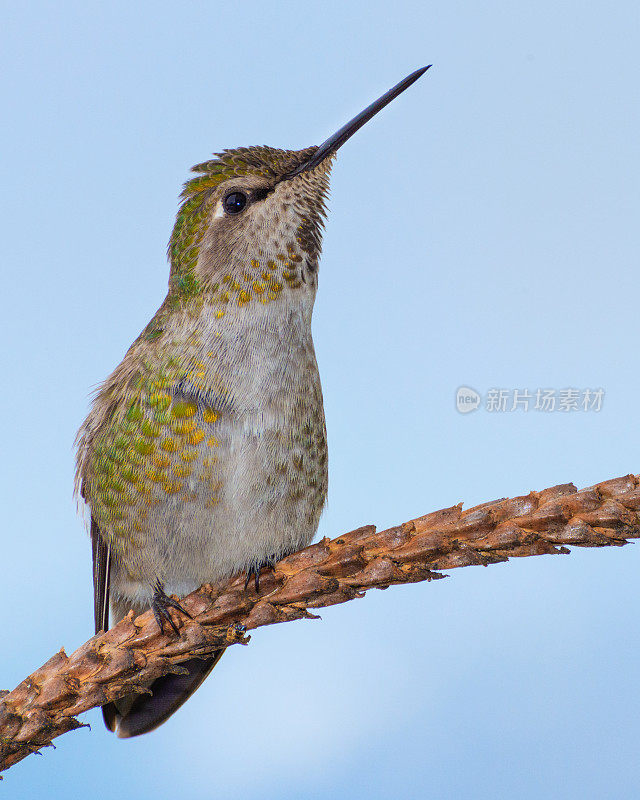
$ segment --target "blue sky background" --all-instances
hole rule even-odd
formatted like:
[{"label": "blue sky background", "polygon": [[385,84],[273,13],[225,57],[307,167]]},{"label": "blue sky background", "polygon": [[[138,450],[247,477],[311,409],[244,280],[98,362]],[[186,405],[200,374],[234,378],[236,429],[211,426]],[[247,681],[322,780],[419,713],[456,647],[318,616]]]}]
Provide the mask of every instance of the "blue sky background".
[{"label": "blue sky background", "polygon": [[[3,374],[1,422],[4,529],[0,574],[1,688],[11,688],[63,645],[69,653],[91,634],[90,548],[72,500],[73,437],[87,410],[90,389],[110,372],[164,297],[167,273],[164,251],[188,168],[223,147],[257,144],[296,148],[319,142],[407,73],[430,61],[435,67],[344,147],[334,169],[314,332],[324,388],[330,448],[330,496],[319,534],[333,536],[367,522],[385,526],[464,500],[468,505],[569,481],[581,486],[639,470],[637,429],[639,192],[638,5],[631,2],[445,2],[99,3],[31,2],[4,7],[0,54],[5,120],[0,133],[3,194]],[[453,571],[446,581],[395,588],[322,612],[322,622],[302,622],[256,631],[249,647],[230,651],[194,699],[154,735],[121,742],[104,730],[97,711],[84,716],[93,726],[57,739],[57,751],[30,758],[7,773],[4,787],[12,798],[113,797],[410,798],[636,798],[640,779],[638,547],[626,547]],[[453,397],[460,384],[478,389],[605,388],[602,412],[458,414]]]}]

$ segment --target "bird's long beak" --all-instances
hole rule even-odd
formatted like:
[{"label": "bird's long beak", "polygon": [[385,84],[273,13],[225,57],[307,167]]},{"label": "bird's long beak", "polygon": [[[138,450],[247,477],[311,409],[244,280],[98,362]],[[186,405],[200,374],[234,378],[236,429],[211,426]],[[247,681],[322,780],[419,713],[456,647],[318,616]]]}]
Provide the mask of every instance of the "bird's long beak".
[{"label": "bird's long beak", "polygon": [[421,77],[432,65],[428,65],[413,72],[371,104],[319,146],[312,156],[287,176],[289,178],[314,168],[330,155],[336,152],[352,135],[389,103]]}]

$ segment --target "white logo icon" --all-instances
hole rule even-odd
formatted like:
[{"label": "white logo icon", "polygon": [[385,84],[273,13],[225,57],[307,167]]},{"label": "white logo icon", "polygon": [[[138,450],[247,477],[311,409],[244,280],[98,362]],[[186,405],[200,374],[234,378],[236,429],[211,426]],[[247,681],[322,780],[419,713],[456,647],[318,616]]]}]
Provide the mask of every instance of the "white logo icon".
[{"label": "white logo icon", "polygon": [[481,400],[481,396],[473,389],[466,386],[462,386],[457,389],[456,396],[456,407],[458,412],[465,414],[474,411],[479,407]]}]

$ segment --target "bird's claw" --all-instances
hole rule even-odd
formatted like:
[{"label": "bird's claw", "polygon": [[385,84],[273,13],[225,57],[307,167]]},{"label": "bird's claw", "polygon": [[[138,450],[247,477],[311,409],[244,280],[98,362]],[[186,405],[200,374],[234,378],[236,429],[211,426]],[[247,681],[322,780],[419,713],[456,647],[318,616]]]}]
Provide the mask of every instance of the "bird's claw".
[{"label": "bird's claw", "polygon": [[265,568],[273,571],[275,567],[275,558],[272,557],[257,565],[252,565],[247,571],[247,575],[244,586],[246,592],[252,577],[254,578],[254,582],[256,594],[259,594],[260,580],[260,574],[262,569]]},{"label": "bird's claw", "polygon": [[162,633],[165,633],[164,626],[167,621],[176,635],[180,635],[179,630],[170,613],[169,608],[172,608],[192,619],[192,617],[186,609],[176,600],[166,594],[160,581],[158,580],[154,588],[153,598],[151,606],[157,623]]}]

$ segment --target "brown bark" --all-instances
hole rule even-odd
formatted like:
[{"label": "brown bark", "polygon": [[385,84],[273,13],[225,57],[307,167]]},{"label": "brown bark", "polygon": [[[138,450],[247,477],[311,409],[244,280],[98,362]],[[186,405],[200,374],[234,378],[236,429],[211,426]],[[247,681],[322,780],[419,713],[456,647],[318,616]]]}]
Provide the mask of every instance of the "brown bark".
[{"label": "brown bark", "polygon": [[246,631],[260,626],[312,616],[310,610],[361,597],[368,589],[445,577],[441,571],[471,565],[490,565],[514,557],[568,553],[567,545],[595,547],[625,544],[628,539],[640,537],[640,476],[624,476],[578,491],[569,483],[524,496],[494,501],[463,511],[461,503],[377,533],[374,526],[365,526],[332,540],[326,539],[280,561],[272,572],[262,574],[259,595],[251,585],[245,592],[243,575],[213,586],[207,584],[180,602],[194,619],[173,613],[181,635],[160,632],[151,611],[136,618],[131,614],[110,630],[89,640],[68,657],[62,649],[9,693],[0,693],[0,769],[8,768],[63,733],[82,726],[74,716],[127,693],[170,671],[180,671],[180,661],[237,643],[247,643]]}]

